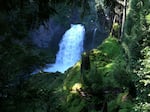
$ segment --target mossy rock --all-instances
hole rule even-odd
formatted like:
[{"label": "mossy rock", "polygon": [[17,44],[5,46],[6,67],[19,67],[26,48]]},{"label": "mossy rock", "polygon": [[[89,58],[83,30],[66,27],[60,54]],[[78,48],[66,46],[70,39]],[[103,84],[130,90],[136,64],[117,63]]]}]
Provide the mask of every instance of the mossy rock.
[{"label": "mossy rock", "polygon": [[81,75],[80,70],[81,62],[76,63],[72,68],[70,68],[66,73],[66,78],[65,78],[63,87],[66,91],[66,89],[70,90],[73,86],[73,85],[77,83],[81,83]]},{"label": "mossy rock", "polygon": [[[81,61],[77,62],[75,65],[65,72],[65,74],[55,73],[54,74],[50,73],[39,73],[33,76],[27,81],[25,83],[22,90],[20,92],[21,96],[17,99],[14,105],[23,109],[24,107],[24,112],[36,111],[37,112],[39,111],[44,112],[49,108],[50,111],[57,112],[61,111],[64,112],[71,112],[100,111],[100,106],[98,111],[94,109],[99,105],[103,105],[102,103],[104,99],[101,99],[100,96],[102,95],[106,96],[104,98],[111,102],[111,101],[117,99],[116,94],[114,97],[110,92],[106,95],[105,95],[103,90],[107,90],[107,88],[122,88],[121,83],[120,85],[115,77],[115,76],[120,75],[118,71],[117,72],[118,66],[118,64],[120,68],[125,66],[123,51],[122,47],[121,46],[115,38],[109,37],[96,49],[93,49],[93,50],[89,52],[90,66],[91,66],[89,70],[86,70],[81,73]],[[29,101],[31,105],[29,107]],[[27,99],[23,101],[22,99]],[[16,102],[21,102],[20,104]],[[80,92],[77,90],[81,90]],[[43,103],[43,106],[39,106],[42,105]]]},{"label": "mossy rock", "polygon": [[[74,87],[76,87],[76,89],[82,88],[85,92],[88,92],[92,94],[98,95],[103,93],[102,91],[108,88],[122,88],[121,84],[116,80],[119,80],[114,77],[121,74],[117,71],[118,67],[119,65],[119,67],[124,69],[124,67],[126,64],[122,46],[121,46],[116,38],[110,37],[109,37],[96,49],[91,50],[89,53],[90,62],[90,66],[91,66],[89,70],[86,70],[81,73],[81,62],[76,63],[76,64],[65,73],[66,75],[63,86],[63,90],[65,91],[67,100],[65,101],[69,101],[65,103],[66,107],[67,108],[72,111],[81,111],[81,110],[89,105],[95,105],[98,103],[94,100],[97,99],[97,101],[99,96],[92,96],[91,100],[93,100],[93,102],[91,103],[86,103],[89,101],[82,101],[85,99],[77,92],[75,92]],[[104,97],[110,101],[118,97],[112,95],[111,92],[109,95],[109,93]],[[84,104],[81,106],[75,104],[81,104],[83,103]],[[92,111],[92,109],[87,109],[88,111]],[[96,107],[92,106],[93,107],[93,111],[95,111],[94,108]],[[100,100],[98,101],[102,100],[103,99],[99,99]],[[74,92],[71,91],[74,90]],[[77,86],[78,84],[78,88]]]},{"label": "mossy rock", "polygon": [[99,46],[98,49],[100,50],[104,53],[111,59],[115,58],[116,57],[121,54],[122,54],[123,50],[122,46],[120,45],[118,40],[116,38],[109,36],[111,37],[109,37],[102,43],[103,44]]}]

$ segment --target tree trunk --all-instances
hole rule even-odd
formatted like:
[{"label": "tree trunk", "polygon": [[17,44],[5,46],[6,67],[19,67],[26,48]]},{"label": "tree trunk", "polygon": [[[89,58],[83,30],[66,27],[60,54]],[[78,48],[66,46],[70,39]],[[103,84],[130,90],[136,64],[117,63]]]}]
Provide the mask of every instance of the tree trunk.
[{"label": "tree trunk", "polygon": [[124,27],[126,16],[126,12],[127,0],[124,0],[123,11],[122,23],[121,30],[121,35],[120,40],[122,40],[123,35],[124,31]]}]

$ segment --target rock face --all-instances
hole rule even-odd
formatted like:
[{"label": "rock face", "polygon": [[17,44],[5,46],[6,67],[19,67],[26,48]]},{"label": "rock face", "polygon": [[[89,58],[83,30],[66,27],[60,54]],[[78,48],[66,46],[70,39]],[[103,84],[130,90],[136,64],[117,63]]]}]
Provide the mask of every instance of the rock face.
[{"label": "rock face", "polygon": [[47,48],[52,46],[56,46],[55,45],[54,43],[58,44],[61,37],[65,31],[65,28],[54,20],[53,18],[49,19],[45,24],[46,25],[40,25],[39,28],[35,29],[34,29],[30,32],[30,36],[32,40],[35,45],[41,48]]},{"label": "rock face", "polygon": [[[36,46],[43,48],[50,48],[52,52],[57,52],[58,50],[58,45],[64,33],[67,29],[69,29],[70,24],[75,24],[79,23],[84,25],[86,30],[84,44],[84,48],[85,50],[89,50],[99,45],[107,36],[107,32],[103,26],[102,21],[106,21],[104,17],[104,15],[100,17],[98,16],[98,12],[99,13],[95,7],[95,5],[96,5],[94,1],[90,1],[85,7],[87,7],[90,9],[85,9],[89,11],[85,11],[82,7],[78,6],[78,4],[64,6],[64,3],[60,4],[56,7],[58,14],[55,15],[51,17],[50,18],[46,23],[45,21],[45,25],[40,25],[40,27],[31,31],[30,35],[31,37],[31,39]],[[92,43],[93,38],[93,34],[95,30],[96,29],[97,29],[94,37],[95,38],[95,42]],[[101,22],[98,21],[101,20]],[[95,45],[92,45],[93,44]]]}]

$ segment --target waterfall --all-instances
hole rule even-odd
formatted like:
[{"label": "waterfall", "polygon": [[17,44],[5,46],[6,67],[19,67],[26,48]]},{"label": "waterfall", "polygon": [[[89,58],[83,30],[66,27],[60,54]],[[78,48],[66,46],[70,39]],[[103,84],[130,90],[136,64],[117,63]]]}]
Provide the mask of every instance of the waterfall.
[{"label": "waterfall", "polygon": [[93,32],[92,41],[91,47],[94,48],[95,39],[97,28],[95,28]]},{"label": "waterfall", "polygon": [[56,56],[56,60],[54,64],[51,64],[47,66],[48,67],[43,70],[46,72],[56,72],[58,71],[64,73],[64,71],[68,69],[69,67],[73,66],[76,62],[80,60],[81,56],[81,54],[83,51],[83,42],[85,33],[85,29],[83,25],[79,24],[74,25],[72,24],[70,29],[66,31],[59,45],[59,50]]}]

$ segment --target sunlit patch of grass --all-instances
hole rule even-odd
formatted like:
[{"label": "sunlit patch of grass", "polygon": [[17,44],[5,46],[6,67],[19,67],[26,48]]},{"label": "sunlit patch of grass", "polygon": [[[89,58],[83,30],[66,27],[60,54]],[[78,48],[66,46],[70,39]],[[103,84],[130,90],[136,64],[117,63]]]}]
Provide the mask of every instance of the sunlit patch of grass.
[{"label": "sunlit patch of grass", "polygon": [[78,93],[78,90],[82,88],[82,84],[80,83],[75,83],[72,87],[71,91],[69,92],[74,93]]}]

